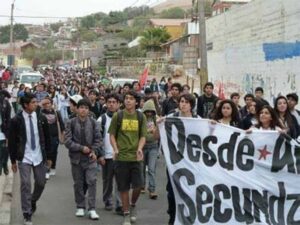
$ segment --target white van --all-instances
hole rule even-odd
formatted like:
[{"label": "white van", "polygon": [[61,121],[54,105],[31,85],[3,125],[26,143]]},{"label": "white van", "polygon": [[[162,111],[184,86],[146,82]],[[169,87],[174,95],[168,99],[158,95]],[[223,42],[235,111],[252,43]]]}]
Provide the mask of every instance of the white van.
[{"label": "white van", "polygon": [[25,84],[26,87],[32,88],[32,84],[35,83],[35,84],[39,82],[40,82],[41,78],[45,78],[44,77],[42,74],[34,72],[25,72],[27,73],[22,73],[20,76],[20,84]]},{"label": "white van", "polygon": [[138,81],[136,79],[124,78],[113,78],[111,81],[111,83],[114,88],[118,85],[122,87],[124,87],[122,86],[126,83],[130,83],[131,85],[134,81]]}]

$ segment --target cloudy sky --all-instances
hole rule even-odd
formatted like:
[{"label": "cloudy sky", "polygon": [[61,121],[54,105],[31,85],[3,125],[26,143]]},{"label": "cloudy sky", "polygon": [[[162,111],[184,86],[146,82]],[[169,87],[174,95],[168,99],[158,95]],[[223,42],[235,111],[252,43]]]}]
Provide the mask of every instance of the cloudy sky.
[{"label": "cloudy sky", "polygon": [[[132,6],[139,6],[144,4],[151,5],[165,0],[15,0],[15,5],[14,16],[48,17],[78,17],[87,15],[93,13],[102,11],[107,13],[113,10],[121,10],[127,7]],[[0,25],[6,25],[10,23],[10,18],[5,16],[10,16],[11,5],[14,0],[0,0]],[[49,22],[57,21],[60,19],[52,19],[46,18],[42,19],[38,18],[21,18],[15,17],[15,23],[30,23],[41,24]]]}]

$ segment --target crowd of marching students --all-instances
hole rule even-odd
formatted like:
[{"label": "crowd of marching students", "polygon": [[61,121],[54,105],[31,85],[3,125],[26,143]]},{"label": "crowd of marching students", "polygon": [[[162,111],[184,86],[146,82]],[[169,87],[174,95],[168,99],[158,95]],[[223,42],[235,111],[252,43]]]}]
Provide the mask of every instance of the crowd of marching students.
[{"label": "crowd of marching students", "polygon": [[[0,92],[0,173],[9,174],[8,159],[10,155],[13,173],[19,170],[21,182],[21,204],[24,217],[24,224],[28,225],[32,224],[32,216],[37,207],[36,203],[42,194],[47,179],[56,175],[56,166],[59,144],[64,144],[69,151],[74,188],[76,208],[75,216],[82,217],[88,215],[90,219],[97,220],[99,216],[95,209],[97,172],[100,165],[102,169],[103,191],[103,202],[106,210],[114,210],[125,217],[122,225],[129,225],[137,220],[137,209],[136,204],[140,194],[147,191],[150,199],[154,200],[159,197],[156,191],[157,184],[155,177],[157,160],[160,154],[160,145],[158,125],[166,116],[205,118],[211,119],[212,123],[220,123],[249,131],[254,129],[267,130],[277,130],[293,139],[298,140],[300,133],[300,113],[295,107],[299,101],[296,93],[291,93],[285,96],[278,96],[274,102],[274,108],[263,98],[263,90],[260,86],[255,89],[255,93],[247,93],[244,97],[245,106],[240,107],[240,93],[232,93],[229,99],[220,99],[214,93],[214,84],[210,82],[206,83],[200,96],[194,93],[190,93],[190,88],[187,84],[173,83],[172,78],[158,80],[154,79],[147,81],[144,87],[140,87],[140,82],[126,83],[122,86],[107,84],[98,81],[98,76],[90,69],[78,71],[74,70],[69,71],[51,70],[44,71],[44,78],[30,88],[13,80],[13,87],[9,89],[6,81],[1,81]],[[174,223],[176,211],[174,193],[169,179],[167,187],[169,225]],[[33,193],[31,193],[31,171],[33,171],[35,182]]]}]

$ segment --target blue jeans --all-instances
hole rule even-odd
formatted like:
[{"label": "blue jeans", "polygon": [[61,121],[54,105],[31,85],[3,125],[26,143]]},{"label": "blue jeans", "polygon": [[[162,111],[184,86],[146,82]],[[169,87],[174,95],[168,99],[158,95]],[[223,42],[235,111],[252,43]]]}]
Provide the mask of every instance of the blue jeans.
[{"label": "blue jeans", "polygon": [[155,176],[156,174],[156,166],[158,154],[158,145],[153,145],[149,146],[145,146],[144,149],[144,186],[146,186],[146,169],[145,171],[146,165],[148,168],[148,191],[151,192],[155,192],[156,186]]}]

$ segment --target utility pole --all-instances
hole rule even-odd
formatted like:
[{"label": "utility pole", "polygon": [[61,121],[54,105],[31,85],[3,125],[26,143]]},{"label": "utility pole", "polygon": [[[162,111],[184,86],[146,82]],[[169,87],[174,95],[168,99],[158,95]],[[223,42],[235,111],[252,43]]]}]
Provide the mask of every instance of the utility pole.
[{"label": "utility pole", "polygon": [[11,61],[9,63],[12,65],[14,65],[14,55],[13,40],[13,19],[14,3],[16,1],[13,1],[12,5],[11,3],[11,19],[10,23],[11,21],[10,26],[10,54],[8,58],[10,59],[7,61]]},{"label": "utility pole", "polygon": [[79,49],[80,51],[80,45],[79,47],[80,43],[80,35],[79,28],[79,24],[80,22],[78,17],[76,22],[78,23],[76,23],[77,27],[77,45],[76,43],[77,47],[77,67],[79,66],[80,54]]},{"label": "utility pole", "polygon": [[206,30],[205,11],[205,0],[198,0],[198,11],[199,21],[198,19],[199,27],[199,57],[201,61],[200,66],[200,86],[201,90],[203,90],[204,84],[208,82],[208,76],[207,61],[207,57],[206,38]]}]

